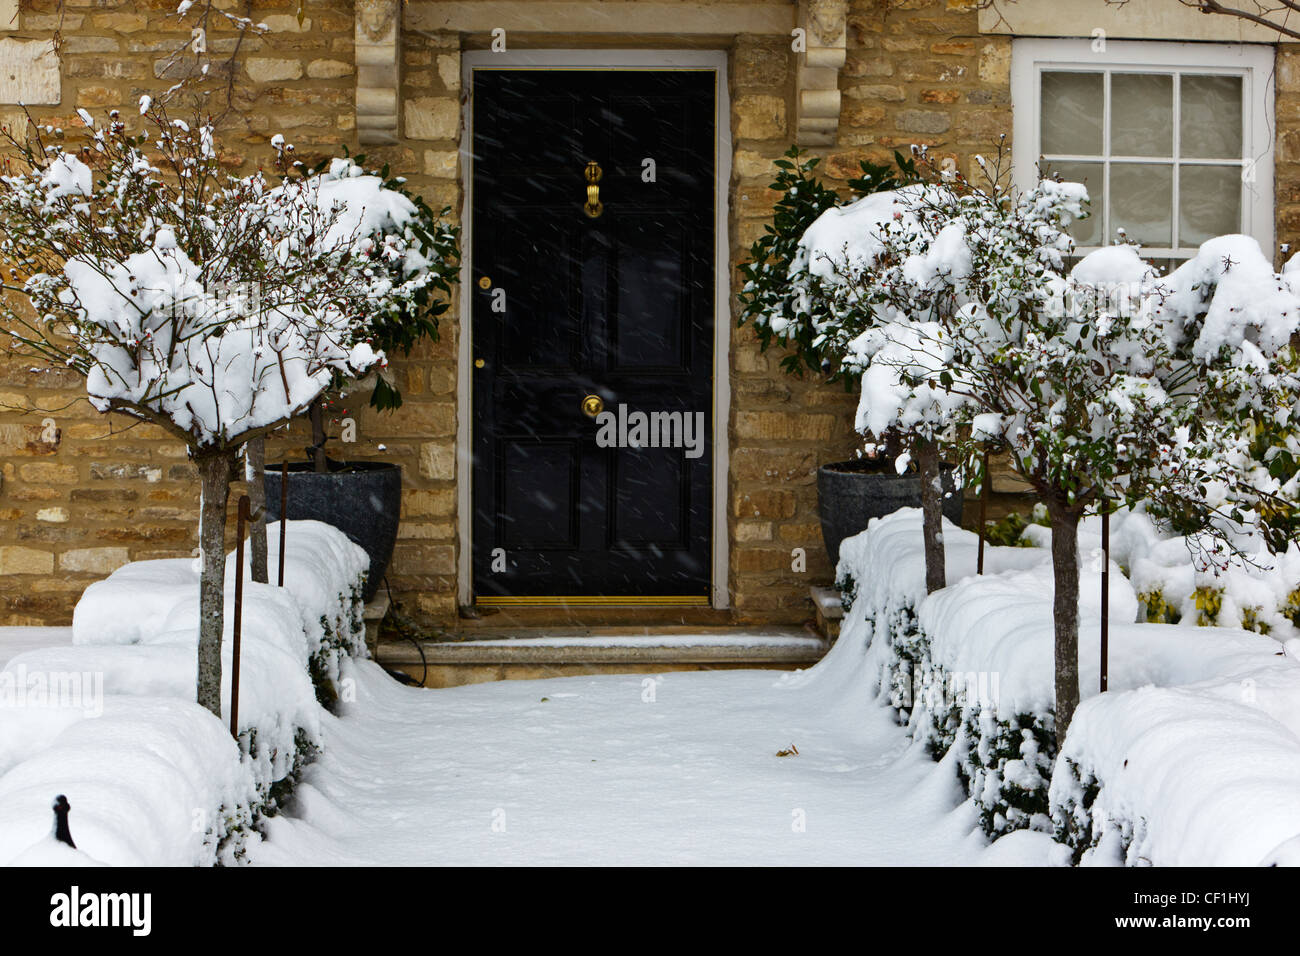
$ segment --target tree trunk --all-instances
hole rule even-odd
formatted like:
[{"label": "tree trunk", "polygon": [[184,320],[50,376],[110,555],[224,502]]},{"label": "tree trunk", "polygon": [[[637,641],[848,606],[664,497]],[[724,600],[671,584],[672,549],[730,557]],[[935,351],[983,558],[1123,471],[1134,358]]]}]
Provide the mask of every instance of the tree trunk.
[{"label": "tree trunk", "polygon": [[926,439],[918,439],[915,444],[915,454],[920,478],[927,594],[943,589],[946,585],[945,557],[942,530],[942,506],[943,502],[942,479],[937,443]]},{"label": "tree trunk", "polygon": [[252,517],[250,532],[250,568],[252,581],[269,584],[268,568],[265,481],[265,438],[256,438],[245,444],[245,473]]},{"label": "tree trunk", "polygon": [[318,396],[311,404],[309,408],[309,415],[312,433],[312,445],[310,449],[314,470],[318,473],[325,473],[327,469],[325,446],[326,438],[324,423],[323,400]]},{"label": "tree trunk", "polygon": [[1078,630],[1079,576],[1077,538],[1082,509],[1068,506],[1059,497],[1051,496],[1047,503],[1051,524],[1051,541],[1054,578],[1054,594],[1055,730],[1058,753],[1062,746],[1079,700]]},{"label": "tree trunk", "polygon": [[199,538],[201,553],[200,600],[200,626],[197,653],[197,700],[199,704],[221,717],[221,649],[224,627],[225,528],[230,479],[234,460],[233,452],[205,453],[197,459],[202,491]]}]

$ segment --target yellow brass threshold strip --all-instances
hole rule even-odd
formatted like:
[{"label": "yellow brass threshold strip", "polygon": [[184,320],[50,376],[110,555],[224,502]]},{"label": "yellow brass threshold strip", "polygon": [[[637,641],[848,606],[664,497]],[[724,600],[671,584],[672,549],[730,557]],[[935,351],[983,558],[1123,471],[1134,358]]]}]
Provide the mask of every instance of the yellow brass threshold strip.
[{"label": "yellow brass threshold strip", "polygon": [[530,606],[657,606],[674,607],[681,606],[710,607],[710,599],[706,596],[601,596],[479,596],[476,603],[480,606],[491,607]]}]

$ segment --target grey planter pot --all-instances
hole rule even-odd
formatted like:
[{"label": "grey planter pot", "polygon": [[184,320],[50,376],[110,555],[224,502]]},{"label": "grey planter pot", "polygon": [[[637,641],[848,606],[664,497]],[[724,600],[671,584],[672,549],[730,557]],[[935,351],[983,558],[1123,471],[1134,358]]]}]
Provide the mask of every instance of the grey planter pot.
[{"label": "grey planter pot", "polygon": [[[899,475],[894,472],[892,464],[867,466],[862,460],[827,463],[818,470],[819,511],[824,542],[833,567],[838,563],[840,543],[846,538],[865,530],[871,518],[884,516],[905,507],[921,507],[921,485],[919,476],[914,473]],[[942,468],[944,491],[949,494],[944,500],[943,513],[953,523],[960,524],[962,513],[962,497],[955,485],[953,466],[945,464]]]},{"label": "grey planter pot", "polygon": [[[334,525],[368,553],[370,564],[363,599],[370,602],[380,588],[395,545],[400,514],[401,470],[397,464],[381,462],[329,462],[330,472],[316,473],[307,462],[290,463],[287,511],[289,520],[312,519]],[[281,475],[279,466],[269,463],[265,473],[268,521],[278,521],[280,517]],[[277,556],[269,555],[269,563],[275,568]]]}]

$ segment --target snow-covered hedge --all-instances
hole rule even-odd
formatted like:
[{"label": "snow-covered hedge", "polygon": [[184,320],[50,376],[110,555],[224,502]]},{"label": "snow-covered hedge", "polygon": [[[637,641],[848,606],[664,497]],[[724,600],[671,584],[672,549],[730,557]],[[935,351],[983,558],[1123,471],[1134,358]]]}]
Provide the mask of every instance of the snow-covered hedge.
[{"label": "snow-covered hedge", "polygon": [[[990,697],[999,695],[1002,676],[976,655],[962,655],[954,642],[936,639],[921,617],[927,605],[920,509],[905,509],[872,521],[868,531],[842,541],[837,576],[840,587],[853,598],[837,644],[867,644],[866,662],[884,700],[895,709],[915,739],[923,741],[937,760],[957,744],[959,770],[991,833],[1027,826],[1026,808],[1040,806],[1046,820],[1046,784],[1034,788],[1042,792],[1025,801],[1001,786],[1009,752],[1028,748],[1028,741],[1053,733],[1049,714],[1030,711],[996,720],[988,706]],[[978,537],[945,521],[943,533],[948,580],[956,583],[935,596],[961,588],[977,568]],[[1037,548],[987,547],[983,584],[999,573],[1038,568],[1050,591],[1049,553]],[[1051,644],[1045,647],[1050,678]],[[1047,625],[1051,634],[1049,603]]]},{"label": "snow-covered hedge", "polygon": [[[18,712],[22,720],[10,721],[7,712],[0,734],[3,744],[0,763],[0,863],[64,866],[70,862],[48,835],[52,824],[51,803],[56,794],[67,794],[72,807],[71,830],[85,864],[191,866],[238,862],[254,825],[256,795],[253,774],[224,723],[192,701],[171,697],[108,695],[99,700],[100,716],[67,708]],[[15,752],[28,752],[18,763],[11,762]],[[32,735],[26,742],[14,741],[23,731]]]},{"label": "snow-covered hedge", "polygon": [[[304,672],[309,672],[324,703],[343,656],[359,653],[364,648],[361,597],[368,562],[364,551],[331,526],[317,521],[290,521],[286,540],[285,589],[251,582],[247,561],[245,567],[243,642],[266,640],[292,656]],[[74,645],[101,645],[194,643],[193,621],[198,618],[198,564],[189,558],[133,562],[88,587],[75,608],[73,623]],[[232,629],[234,558],[228,555],[225,588],[227,637]],[[278,556],[280,524],[268,524],[268,554]],[[229,687],[229,670],[223,670],[224,686]]]},{"label": "snow-covered hedge", "polygon": [[1124,693],[1102,695],[1084,702],[1077,712],[1051,784],[1050,799],[1057,840],[1070,846],[1074,861],[1089,864],[1241,866],[1300,863],[1300,668],[1290,656],[1261,660],[1255,653],[1243,656],[1237,676],[1184,687],[1145,687]]},{"label": "snow-covered hedge", "polygon": [[[882,696],[937,759],[955,749],[955,766],[990,836],[1026,828],[1055,833],[1079,855],[1115,832],[1126,849],[1137,840],[1134,861],[1146,853],[1144,815],[1163,813],[1158,802],[1144,801],[1145,790],[1110,789],[1137,730],[1089,729],[1101,721],[1151,728],[1140,707],[1125,717],[1125,702],[1135,695],[1115,692],[1081,708],[1068,738],[1066,760],[1058,763],[1054,744],[1052,578],[1047,552],[1037,548],[988,548],[985,575],[974,577],[976,535],[947,525],[944,536],[950,586],[926,598],[919,510],[907,509],[872,522],[869,530],[842,543],[839,576],[855,593],[838,642],[862,645]],[[1284,722],[1300,733],[1300,668],[1277,641],[1243,630],[1137,623],[1138,601],[1131,585],[1113,564],[1110,579],[1109,685],[1113,692],[1146,687],[1213,686],[1221,705],[1248,687],[1251,699],[1287,713]],[[1080,576],[1080,683],[1085,700],[1096,695],[1099,677],[1100,563],[1085,561]],[[1215,775],[1175,747],[1149,765],[1153,780],[1172,771]],[[1126,531],[1119,521],[1113,552],[1125,557],[1141,548],[1140,522]],[[1250,747],[1234,762],[1230,746],[1223,756],[1234,772],[1250,778]],[[1277,816],[1269,833],[1286,831],[1286,819]],[[1088,556],[1092,529],[1085,529],[1081,551]],[[1053,782],[1065,766],[1074,783]]]},{"label": "snow-covered hedge", "polygon": [[[320,705],[334,699],[341,658],[364,653],[361,593],[368,562],[364,551],[331,526],[314,521],[290,521],[286,541],[285,588],[245,581],[242,629],[238,742],[231,738],[227,724],[193,703],[199,571],[189,559],[135,562],[87,588],[74,613],[73,646],[29,651],[10,660],[2,675],[35,705],[8,709],[0,726],[0,861],[9,860],[50,827],[49,802],[57,792],[67,794],[74,808],[74,838],[90,858],[112,863],[197,864],[238,861],[262,818],[275,812],[303,765],[320,747]],[[232,668],[233,560],[228,560],[222,697],[228,706]],[[122,834],[147,828],[157,839],[134,843]],[[48,687],[56,681],[76,686],[76,694],[54,695]],[[270,554],[277,554],[279,525],[270,526]],[[40,695],[29,690],[41,681],[48,689]]]}]

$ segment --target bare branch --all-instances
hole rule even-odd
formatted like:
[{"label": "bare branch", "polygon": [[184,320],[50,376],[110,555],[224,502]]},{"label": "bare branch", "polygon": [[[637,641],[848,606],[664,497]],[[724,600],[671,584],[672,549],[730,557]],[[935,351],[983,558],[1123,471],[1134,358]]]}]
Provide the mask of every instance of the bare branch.
[{"label": "bare branch", "polygon": [[1181,4],[1209,15],[1219,15],[1237,18],[1272,30],[1283,36],[1293,39],[1300,39],[1300,27],[1289,25],[1290,13],[1300,12],[1300,2],[1296,0],[1277,0],[1272,4],[1254,2],[1254,11],[1226,5],[1218,0],[1178,0]]}]

